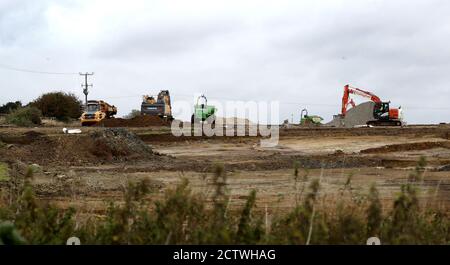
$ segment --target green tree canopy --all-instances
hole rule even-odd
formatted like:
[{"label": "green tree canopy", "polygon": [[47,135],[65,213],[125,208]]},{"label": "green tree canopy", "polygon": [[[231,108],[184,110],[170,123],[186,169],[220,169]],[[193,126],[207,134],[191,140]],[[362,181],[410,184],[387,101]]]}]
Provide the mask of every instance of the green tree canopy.
[{"label": "green tree canopy", "polygon": [[61,92],[50,92],[42,95],[31,103],[31,105],[37,107],[41,111],[43,116],[48,117],[54,117],[59,120],[66,121],[71,118],[79,118],[81,114],[81,106],[82,102],[77,96],[71,93]]}]

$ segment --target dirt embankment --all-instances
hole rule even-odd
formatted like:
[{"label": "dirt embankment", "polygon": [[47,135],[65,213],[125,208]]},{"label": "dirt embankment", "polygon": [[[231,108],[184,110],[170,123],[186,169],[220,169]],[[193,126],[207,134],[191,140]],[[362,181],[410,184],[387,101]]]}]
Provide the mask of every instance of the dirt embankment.
[{"label": "dirt embankment", "polygon": [[116,118],[106,119],[101,122],[96,126],[107,127],[138,127],[161,126],[170,126],[170,121],[159,118],[161,117],[154,116],[144,115],[142,116],[138,116],[131,119]]},{"label": "dirt embankment", "polygon": [[287,136],[324,137],[335,137],[356,136],[375,136],[379,135],[388,136],[400,136],[417,137],[432,136],[450,140],[450,126],[446,125],[441,125],[437,126],[417,126],[395,127],[384,127],[362,128],[336,128],[328,127],[306,128],[280,129],[280,137]]},{"label": "dirt embankment", "polygon": [[29,163],[37,163],[43,165],[74,165],[97,164],[106,162],[140,160],[150,159],[156,156],[152,151],[150,147],[143,142],[134,134],[124,129],[111,129],[107,129],[93,132],[87,135],[70,135],[48,136],[32,131],[26,133],[22,136],[8,137],[2,136],[1,140],[9,145],[7,147],[0,149],[0,159],[6,161],[14,161],[18,160]]},{"label": "dirt embankment", "polygon": [[397,144],[388,145],[380,147],[364,149],[366,150],[364,150],[359,151],[363,154],[375,154],[380,153],[399,152],[425,150],[436,148],[441,148],[450,149],[450,142],[446,141],[437,141],[435,142],[419,142],[415,143]]}]

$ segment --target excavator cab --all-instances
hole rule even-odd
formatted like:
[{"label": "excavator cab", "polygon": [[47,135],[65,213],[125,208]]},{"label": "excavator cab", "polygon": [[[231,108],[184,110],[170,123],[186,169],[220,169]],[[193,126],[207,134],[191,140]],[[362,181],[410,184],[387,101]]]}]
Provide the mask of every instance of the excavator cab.
[{"label": "excavator cab", "polygon": [[375,104],[374,111],[374,118],[381,120],[389,120],[390,116],[389,114],[390,106],[390,102],[378,102]]},{"label": "excavator cab", "polygon": [[390,102],[382,102],[380,103],[376,103],[374,109],[374,118],[381,121],[394,121],[393,124],[397,125],[399,120],[401,122],[402,118],[403,120],[402,114],[401,107],[397,108],[390,108]]},{"label": "excavator cab", "polygon": [[100,111],[100,106],[98,102],[93,102],[95,103],[88,103],[87,105],[86,112],[90,113],[94,113],[98,111]]}]

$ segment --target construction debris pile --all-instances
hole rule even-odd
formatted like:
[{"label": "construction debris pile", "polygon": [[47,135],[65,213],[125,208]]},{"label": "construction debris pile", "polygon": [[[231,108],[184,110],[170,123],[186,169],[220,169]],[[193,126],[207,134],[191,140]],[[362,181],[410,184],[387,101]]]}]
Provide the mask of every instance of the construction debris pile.
[{"label": "construction debris pile", "polygon": [[1,137],[2,142],[8,144],[8,148],[4,148],[0,149],[0,156],[11,162],[20,161],[31,164],[34,163],[41,165],[61,164],[72,165],[88,165],[97,164],[110,161],[133,161],[146,160],[156,157],[153,153],[151,147],[146,144],[134,134],[122,128],[107,128],[107,129],[96,131],[86,135],[73,135],[49,136],[31,131],[21,136],[10,137],[5,135]]},{"label": "construction debris pile", "polygon": [[337,127],[352,128],[358,126],[365,126],[368,121],[374,120],[373,109],[374,111],[375,103],[373,102],[365,102],[354,107],[347,111],[345,116],[339,115],[334,115],[333,120],[324,125],[327,126]]},{"label": "construction debris pile", "polygon": [[148,157],[153,154],[150,146],[146,145],[143,141],[134,134],[125,129],[121,128],[109,128],[104,130],[98,131],[94,131],[90,136],[93,141],[94,146],[91,150],[92,153],[98,157],[102,157],[109,160],[122,157],[135,158],[141,158]]}]

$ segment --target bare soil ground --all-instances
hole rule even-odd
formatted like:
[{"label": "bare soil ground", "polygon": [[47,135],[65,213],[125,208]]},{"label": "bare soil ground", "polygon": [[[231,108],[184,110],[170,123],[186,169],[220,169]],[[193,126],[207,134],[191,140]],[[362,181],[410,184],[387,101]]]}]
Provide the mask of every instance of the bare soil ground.
[{"label": "bare soil ground", "polygon": [[169,126],[170,122],[168,121],[155,116],[143,115],[145,116],[138,116],[131,119],[116,118],[106,119],[101,122],[98,126],[103,127],[138,127],[161,126]]},{"label": "bare soil ground", "polygon": [[411,126],[400,128],[301,128],[281,129],[279,144],[271,148],[260,148],[258,137],[174,137],[168,127],[145,127],[127,128],[152,150],[150,155],[137,155],[135,149],[117,153],[111,152],[105,154],[98,150],[106,147],[94,141],[91,135],[101,133],[106,129],[97,127],[81,128],[83,133],[79,135],[64,135],[61,127],[21,128],[8,127],[0,129],[0,161],[10,164],[11,178],[28,164],[37,164],[33,182],[37,195],[43,199],[57,203],[61,207],[74,206],[87,213],[98,214],[104,212],[108,201],[121,201],[121,193],[127,181],[134,181],[146,178],[150,181],[153,190],[150,200],[161,198],[165,189],[173,187],[185,177],[189,180],[195,192],[212,193],[211,180],[213,166],[218,163],[224,164],[227,173],[231,207],[242,205],[251,190],[257,189],[257,207],[282,212],[294,206],[296,197],[307,185],[307,181],[294,181],[293,166],[296,161],[300,167],[300,176],[306,176],[307,180],[321,178],[321,199],[326,202],[334,203],[337,196],[342,196],[343,187],[350,177],[352,196],[365,196],[371,184],[376,183],[386,207],[390,204],[422,156],[428,161],[420,193],[422,203],[435,203],[447,208],[450,204],[450,127],[445,125],[435,126]]}]

